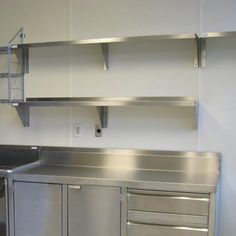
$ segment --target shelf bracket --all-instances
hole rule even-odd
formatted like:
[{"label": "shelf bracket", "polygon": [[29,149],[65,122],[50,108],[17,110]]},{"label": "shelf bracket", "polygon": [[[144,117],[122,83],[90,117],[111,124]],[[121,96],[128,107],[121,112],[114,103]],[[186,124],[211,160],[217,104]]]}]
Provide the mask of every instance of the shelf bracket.
[{"label": "shelf bracket", "polygon": [[29,71],[29,48],[19,48],[18,45],[12,44],[16,39],[17,38],[19,37],[20,41],[20,44],[23,44],[24,40],[24,38],[27,36],[24,33],[24,31],[22,27],[11,39],[8,44],[8,47],[10,47],[10,50],[15,52],[17,58],[21,66],[21,70],[22,74],[30,72]]},{"label": "shelf bracket", "polygon": [[101,128],[108,128],[108,106],[99,106],[101,107],[97,107],[97,110],[100,122]]},{"label": "shelf bracket", "polygon": [[101,44],[102,57],[103,55],[104,69],[106,71],[108,71],[109,67],[109,44],[107,43],[101,43],[100,46]]},{"label": "shelf bracket", "polygon": [[195,35],[195,41],[196,47],[194,59],[194,67],[197,68],[204,68],[206,65],[206,58],[205,60],[206,54],[206,38],[200,38],[196,33]]},{"label": "shelf bracket", "polygon": [[30,125],[30,106],[28,104],[20,103],[21,104],[17,103],[12,103],[12,106],[15,107],[16,110],[18,115],[19,116],[24,127],[29,127]]},{"label": "shelf bracket", "polygon": [[194,113],[194,126],[197,130],[198,129],[199,123],[199,102],[197,101],[195,101],[195,105],[194,110],[195,108]]}]

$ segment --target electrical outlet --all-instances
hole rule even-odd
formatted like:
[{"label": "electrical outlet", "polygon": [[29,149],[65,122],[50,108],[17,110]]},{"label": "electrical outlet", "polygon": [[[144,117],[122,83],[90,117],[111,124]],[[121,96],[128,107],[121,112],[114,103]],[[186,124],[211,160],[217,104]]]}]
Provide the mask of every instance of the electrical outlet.
[{"label": "electrical outlet", "polygon": [[102,137],[102,129],[101,125],[95,125],[95,137]]},{"label": "electrical outlet", "polygon": [[83,136],[83,128],[81,123],[75,123],[73,126],[73,134],[75,137],[79,137]]}]

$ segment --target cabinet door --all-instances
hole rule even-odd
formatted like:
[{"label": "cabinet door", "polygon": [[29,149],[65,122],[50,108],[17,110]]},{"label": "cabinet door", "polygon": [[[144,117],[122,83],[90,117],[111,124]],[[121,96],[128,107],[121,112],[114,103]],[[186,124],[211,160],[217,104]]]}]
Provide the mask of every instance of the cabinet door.
[{"label": "cabinet door", "polygon": [[62,230],[61,231],[62,213],[62,190],[60,185],[52,184],[26,183],[24,182],[17,182],[14,184],[15,188],[14,196],[15,208],[15,236],[61,236]]},{"label": "cabinet door", "polygon": [[68,191],[68,236],[120,236],[120,209],[121,211],[120,202],[120,188],[112,187],[85,186],[69,186]]}]

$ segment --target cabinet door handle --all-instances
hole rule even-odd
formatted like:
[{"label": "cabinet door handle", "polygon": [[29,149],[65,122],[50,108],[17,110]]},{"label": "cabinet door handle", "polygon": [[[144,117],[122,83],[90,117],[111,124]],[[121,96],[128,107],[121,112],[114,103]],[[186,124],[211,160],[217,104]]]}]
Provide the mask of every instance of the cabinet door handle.
[{"label": "cabinet door handle", "polygon": [[79,190],[81,189],[81,186],[79,185],[75,186],[71,185],[69,187],[70,189]]}]

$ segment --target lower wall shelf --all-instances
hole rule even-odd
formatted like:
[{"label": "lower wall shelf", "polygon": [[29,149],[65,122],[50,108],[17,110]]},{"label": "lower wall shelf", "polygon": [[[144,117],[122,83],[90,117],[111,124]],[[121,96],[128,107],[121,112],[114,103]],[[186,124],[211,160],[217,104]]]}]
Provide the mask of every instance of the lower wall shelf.
[{"label": "lower wall shelf", "polygon": [[53,97],[48,98],[27,98],[25,102],[13,102],[12,105],[16,110],[22,122],[25,127],[30,127],[30,107],[56,106],[67,106],[71,107],[76,106],[92,106],[97,108],[101,128],[108,128],[108,107],[113,106],[158,106],[181,107],[188,107],[192,108],[195,115],[195,122],[197,128],[198,120],[198,99],[195,97]]}]

